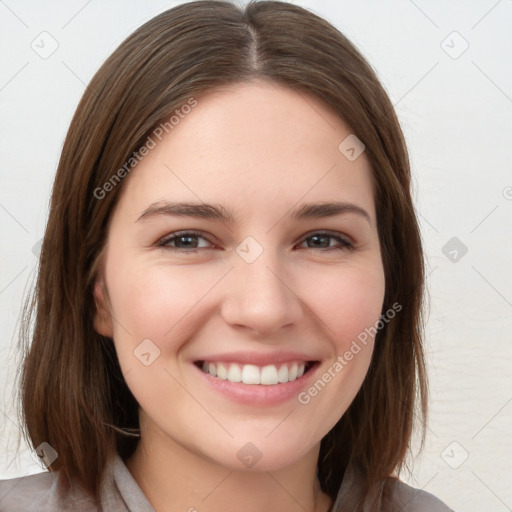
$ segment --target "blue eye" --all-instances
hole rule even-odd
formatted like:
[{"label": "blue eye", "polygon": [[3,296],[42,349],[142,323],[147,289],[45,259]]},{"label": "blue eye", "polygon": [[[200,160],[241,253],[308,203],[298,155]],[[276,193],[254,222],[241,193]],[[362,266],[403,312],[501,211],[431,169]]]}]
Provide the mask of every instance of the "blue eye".
[{"label": "blue eye", "polygon": [[[161,240],[157,245],[161,247],[175,251],[188,252],[196,252],[200,249],[213,249],[212,245],[202,233],[190,231],[188,232],[184,231],[175,233]],[[321,249],[322,251],[339,250],[350,250],[355,248],[349,240],[339,235],[321,231],[323,232],[313,232],[303,239],[300,245],[307,243],[306,249]],[[330,243],[334,240],[336,243],[333,245]],[[201,245],[200,239],[204,241]]]},{"label": "blue eye", "polygon": [[[354,248],[353,244],[343,237],[336,234],[332,234],[328,232],[316,232],[309,235],[304,239],[302,243],[307,243],[308,240],[310,240],[314,243],[307,245],[309,246],[305,248],[316,248],[326,250],[341,250],[352,249]],[[338,243],[335,245],[331,245],[331,240],[335,240]]]},{"label": "blue eye", "polygon": [[[206,238],[199,233],[193,232],[183,232],[179,233],[176,233],[171,236],[164,239],[157,244],[162,247],[167,248],[174,250],[189,250],[194,251],[197,249],[209,249],[208,244],[210,244]],[[207,241],[207,245],[199,245],[197,241],[200,239]]]}]

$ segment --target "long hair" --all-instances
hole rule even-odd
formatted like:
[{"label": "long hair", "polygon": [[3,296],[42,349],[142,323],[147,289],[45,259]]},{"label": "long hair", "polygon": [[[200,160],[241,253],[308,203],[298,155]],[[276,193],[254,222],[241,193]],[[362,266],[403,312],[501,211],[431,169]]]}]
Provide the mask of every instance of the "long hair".
[{"label": "long hair", "polygon": [[35,289],[25,304],[20,335],[23,357],[20,385],[21,421],[25,438],[34,448],[47,441],[58,453],[58,458],[49,468],[78,483],[96,498],[106,465],[117,452],[124,460],[134,452],[138,439],[122,433],[138,428],[138,405],[123,378],[112,341],[98,334],[93,327],[95,308],[93,285],[105,244],[108,221],[124,186],[122,178],[112,184],[112,176],[138,152],[154,129],[192,99],[216,87],[264,79],[323,100],[365,145],[365,154],[371,163],[378,228],[386,286],[383,311],[398,302],[404,309],[378,332],[368,375],[347,411],[321,442],[317,473],[323,490],[334,500],[349,463],[357,464],[365,478],[366,489],[383,478],[399,474],[408,454],[415,415],[420,419],[423,447],[427,410],[427,385],[422,339],[424,265],[420,235],[411,197],[409,160],[405,141],[392,104],[373,70],[352,43],[333,26],[307,9],[279,1],[252,1],[243,8],[228,1],[204,0],[179,5],[151,19],[126,39],[104,63],[88,85],[72,119],[62,151],[51,196],[49,217],[44,237]]}]

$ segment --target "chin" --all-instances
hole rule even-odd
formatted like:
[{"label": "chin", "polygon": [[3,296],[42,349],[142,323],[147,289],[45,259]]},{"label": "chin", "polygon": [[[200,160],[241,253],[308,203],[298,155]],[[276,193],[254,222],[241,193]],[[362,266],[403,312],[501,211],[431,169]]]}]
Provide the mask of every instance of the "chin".
[{"label": "chin", "polygon": [[[318,453],[314,454],[315,448],[319,449],[320,441],[306,444],[299,439],[295,439],[274,433],[267,439],[261,436],[257,439],[248,437],[246,441],[240,441],[236,439],[230,439],[219,451],[220,444],[214,444],[207,453],[203,445],[200,451],[212,462],[234,471],[249,471],[253,472],[264,471],[277,471],[298,463],[302,458],[312,456],[317,457]],[[274,434],[275,438],[271,439]]]}]

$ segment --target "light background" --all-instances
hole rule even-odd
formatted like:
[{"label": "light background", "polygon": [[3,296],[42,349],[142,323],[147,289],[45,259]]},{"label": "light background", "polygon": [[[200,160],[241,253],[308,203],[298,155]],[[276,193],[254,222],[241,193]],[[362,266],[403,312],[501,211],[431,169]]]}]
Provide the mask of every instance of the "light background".
[{"label": "light background", "polygon": [[[352,40],[374,67],[396,107],[408,144],[414,176],[415,195],[427,255],[430,304],[427,344],[431,385],[431,413],[426,450],[402,479],[437,496],[459,512],[512,511],[512,441],[512,353],[510,333],[512,329],[512,58],[512,0],[455,1],[451,2],[417,0],[369,1],[295,0],[327,19]],[[24,294],[34,276],[38,243],[44,232],[51,187],[68,124],[87,83],[107,56],[136,28],[157,14],[181,2],[72,0],[65,3],[0,0],[0,237],[2,244],[0,256],[0,479],[42,471],[35,455],[22,443],[20,457],[16,456],[16,418],[13,400],[15,330]],[[41,32],[46,31],[59,43],[55,52],[43,60],[30,45],[51,48],[51,39]]]}]

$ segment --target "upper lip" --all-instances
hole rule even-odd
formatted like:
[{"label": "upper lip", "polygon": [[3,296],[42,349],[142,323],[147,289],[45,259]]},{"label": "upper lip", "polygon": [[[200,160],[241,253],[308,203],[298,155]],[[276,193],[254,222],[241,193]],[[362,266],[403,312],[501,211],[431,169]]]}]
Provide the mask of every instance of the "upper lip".
[{"label": "upper lip", "polygon": [[234,352],[219,354],[209,355],[196,359],[195,362],[220,362],[244,364],[252,364],[258,366],[263,366],[288,362],[313,362],[319,359],[302,353],[289,351],[279,351],[277,352],[268,353],[246,352]]}]

